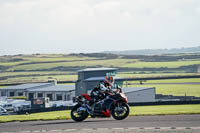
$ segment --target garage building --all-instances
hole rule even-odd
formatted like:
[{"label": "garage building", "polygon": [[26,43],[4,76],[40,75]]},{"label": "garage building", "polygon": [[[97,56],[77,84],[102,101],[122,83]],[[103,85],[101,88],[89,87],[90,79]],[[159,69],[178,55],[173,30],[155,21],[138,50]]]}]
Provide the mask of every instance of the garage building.
[{"label": "garage building", "polygon": [[78,79],[76,83],[76,92],[75,90],[76,96],[83,94],[81,93],[87,93],[89,94],[93,88],[97,87],[100,81],[104,81],[106,75],[113,75],[113,76],[115,80],[115,86],[120,85],[118,86],[122,87],[124,93],[127,95],[129,103],[142,102],[154,102],[155,100],[155,88],[153,87],[125,87],[123,86],[123,82],[126,82],[126,80],[115,76],[117,72],[118,69],[114,68],[88,68],[90,69],[86,69],[78,71]]}]

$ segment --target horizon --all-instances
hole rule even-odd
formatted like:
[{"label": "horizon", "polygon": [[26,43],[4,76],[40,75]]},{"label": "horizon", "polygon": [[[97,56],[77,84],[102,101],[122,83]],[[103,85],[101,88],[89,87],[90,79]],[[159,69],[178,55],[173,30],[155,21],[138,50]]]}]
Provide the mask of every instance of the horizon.
[{"label": "horizon", "polygon": [[[38,55],[36,54],[41,55],[43,55],[48,54],[46,55],[57,54],[62,54],[66,55],[75,54],[83,54],[81,53],[86,54],[99,53],[112,54],[114,53],[108,53],[111,52],[119,52],[134,51],[141,51],[145,50],[143,51],[148,50],[178,50],[191,48],[195,48],[200,47],[200,44],[199,46],[193,47],[184,47],[176,48],[172,48],[166,49],[168,48],[154,49],[142,49],[128,50],[117,50],[119,51],[115,50],[117,51],[113,50],[108,51],[94,52],[87,52],[83,53],[85,52],[81,52],[73,53],[74,52],[70,53],[36,53],[22,54],[16,54],[10,55],[12,54],[8,55],[0,55],[1,57],[4,56],[12,56],[27,55]],[[189,52],[182,52],[186,54]],[[180,54],[178,53],[172,53],[175,54]],[[197,52],[192,52],[195,53]],[[164,54],[166,54],[165,52]]]}]

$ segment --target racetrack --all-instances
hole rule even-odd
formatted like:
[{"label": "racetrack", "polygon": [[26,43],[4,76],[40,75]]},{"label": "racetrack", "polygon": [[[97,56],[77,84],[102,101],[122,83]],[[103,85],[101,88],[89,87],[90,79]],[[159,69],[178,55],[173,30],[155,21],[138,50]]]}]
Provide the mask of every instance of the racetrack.
[{"label": "racetrack", "polygon": [[97,118],[93,119],[91,118],[87,119],[83,122],[75,122],[72,120],[65,120],[43,121],[39,121],[21,122],[1,123],[0,126],[0,131],[1,133],[6,132],[20,132],[25,131],[30,133],[31,132],[56,132],[60,133],[69,132],[106,132],[137,132],[154,132],[154,129],[157,133],[159,131],[168,133],[169,132],[200,132],[200,115],[164,115],[160,116],[138,116],[128,117],[127,119],[119,121],[115,120],[112,118]]}]

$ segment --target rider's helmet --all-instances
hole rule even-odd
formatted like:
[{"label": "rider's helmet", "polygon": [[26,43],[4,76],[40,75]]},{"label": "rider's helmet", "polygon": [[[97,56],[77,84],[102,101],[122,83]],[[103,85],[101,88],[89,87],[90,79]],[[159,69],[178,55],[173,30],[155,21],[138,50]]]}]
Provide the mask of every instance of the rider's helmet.
[{"label": "rider's helmet", "polygon": [[106,75],[104,83],[106,84],[104,84],[106,88],[107,87],[112,87],[114,82],[114,80],[112,76],[107,77]]}]

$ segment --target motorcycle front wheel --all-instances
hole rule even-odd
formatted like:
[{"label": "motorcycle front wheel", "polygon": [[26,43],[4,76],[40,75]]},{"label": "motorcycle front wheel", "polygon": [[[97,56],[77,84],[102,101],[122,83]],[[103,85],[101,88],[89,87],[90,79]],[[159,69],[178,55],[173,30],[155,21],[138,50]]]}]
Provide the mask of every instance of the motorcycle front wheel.
[{"label": "motorcycle front wheel", "polygon": [[89,115],[87,111],[82,109],[80,108],[82,108],[80,104],[77,104],[72,108],[71,113],[71,118],[75,121],[79,122],[85,120],[88,116]]},{"label": "motorcycle front wheel", "polygon": [[127,117],[128,117],[130,111],[129,106],[129,105],[123,102],[118,102],[120,103],[116,103],[116,104],[112,106],[111,110],[111,114],[114,119],[118,120],[122,120],[126,118]]}]

